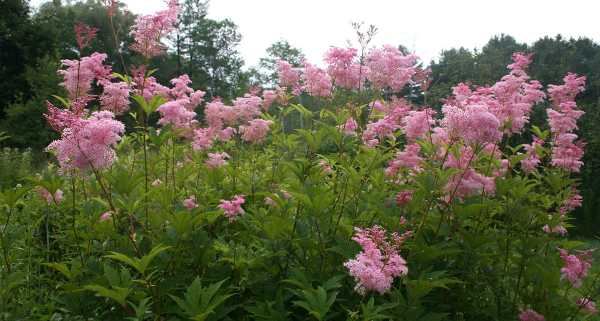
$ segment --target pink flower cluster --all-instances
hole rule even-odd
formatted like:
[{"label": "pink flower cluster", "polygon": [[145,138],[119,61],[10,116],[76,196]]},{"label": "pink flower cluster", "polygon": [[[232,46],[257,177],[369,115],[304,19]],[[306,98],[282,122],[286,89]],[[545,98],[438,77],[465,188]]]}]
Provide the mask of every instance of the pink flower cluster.
[{"label": "pink flower cluster", "polygon": [[102,214],[101,215],[99,219],[99,221],[104,222],[102,221],[106,221],[112,218],[113,214],[111,211],[107,211]]},{"label": "pink flower cluster", "polygon": [[270,120],[258,119],[253,120],[249,121],[247,126],[240,126],[239,129],[241,134],[242,134],[241,138],[245,141],[250,142],[258,142],[264,139],[269,131],[269,126],[274,123]]},{"label": "pink flower cluster", "polygon": [[221,200],[218,207],[224,211],[224,215],[228,218],[230,222],[234,221],[239,216],[243,215],[245,212],[241,205],[245,203],[244,195],[236,195],[230,200]]},{"label": "pink flower cluster", "polygon": [[475,157],[473,149],[467,146],[462,148],[460,151],[460,155],[458,158],[450,152],[444,164],[444,168],[455,168],[461,170],[450,178],[445,189],[448,197],[447,201],[451,202],[453,197],[463,198],[474,195],[484,193],[487,195],[493,195],[495,192],[495,181],[494,177],[488,177],[478,172],[473,168],[472,164]]},{"label": "pink flower cluster", "polygon": [[433,117],[436,113],[431,108],[426,108],[421,110],[414,110],[410,111],[406,117],[402,121],[402,128],[406,136],[409,140],[413,140],[424,137],[427,132],[431,131],[432,127],[435,123]]},{"label": "pink flower cluster", "polygon": [[570,282],[573,287],[578,288],[582,286],[582,281],[587,275],[588,271],[591,266],[592,260],[592,250],[580,251],[576,254],[569,254],[568,250],[559,249],[560,256],[563,261],[564,265],[561,269],[562,278],[566,279]]},{"label": "pink flower cluster", "polygon": [[120,122],[113,119],[114,115],[108,111],[93,112],[90,118],[74,121],[70,126],[62,131],[61,139],[52,142],[46,150],[55,152],[60,165],[63,170],[79,169],[81,170],[106,168],[112,164],[116,156],[112,148],[121,138],[121,136],[124,132],[124,125]]},{"label": "pink flower cluster", "polygon": [[526,54],[517,52],[513,54],[513,63],[507,66],[512,71],[489,89],[489,93],[492,94],[494,99],[490,101],[489,108],[492,113],[498,118],[507,133],[520,133],[524,127],[529,121],[529,116],[531,112],[533,105],[542,101],[546,95],[541,91],[542,85],[536,80],[530,80],[525,70],[532,61],[532,54]]},{"label": "pink flower cluster", "polygon": [[367,56],[366,61],[367,72],[366,76],[375,88],[382,89],[388,87],[397,92],[401,90],[411,79],[416,73],[416,69],[415,64],[418,58],[414,55],[404,55],[398,48],[388,45],[381,48],[372,49]]},{"label": "pink flower cluster", "polygon": [[[559,216],[560,220],[559,223],[552,227],[545,225],[542,230],[549,234],[552,233],[562,235],[567,235],[567,230],[564,225],[564,221],[568,213],[579,207],[581,207],[583,202],[583,198],[575,188],[574,188],[571,196],[564,200],[558,211]],[[552,215],[549,215],[549,218],[552,218]]]},{"label": "pink flower cluster", "polygon": [[304,87],[307,93],[312,96],[317,97],[327,97],[331,96],[332,92],[332,82],[330,77],[324,70],[317,67],[305,61],[304,68],[303,78],[304,82]]},{"label": "pink flower cluster", "polygon": [[49,205],[53,204],[51,203],[58,204],[62,201],[63,197],[63,191],[59,189],[57,189],[54,193],[54,194],[50,193],[47,189],[43,187],[38,187],[38,191],[41,197],[45,199],[48,205]]},{"label": "pink flower cluster", "polygon": [[545,142],[534,135],[532,144],[524,144],[524,148],[526,152],[526,156],[521,162],[521,168],[526,172],[530,172],[534,171],[536,167],[540,164],[541,161],[538,154],[538,150]]},{"label": "pink flower cluster", "polygon": [[500,129],[500,122],[489,110],[486,105],[476,104],[469,104],[462,108],[450,105],[445,105],[442,110],[444,117],[441,123],[451,139],[462,139],[468,145],[480,145],[488,143],[495,143],[501,140],[502,136]]},{"label": "pink flower cluster", "polygon": [[545,321],[545,317],[534,310],[532,309],[528,309],[523,311],[519,314],[519,320],[522,321]]},{"label": "pink flower cluster", "polygon": [[167,2],[168,8],[151,15],[147,15],[139,16],[132,27],[131,34],[133,37],[135,42],[130,48],[148,58],[154,57],[163,53],[166,47],[161,42],[161,38],[167,36],[170,32],[174,30],[177,21],[179,10],[179,5],[177,0],[170,0]]},{"label": "pink flower cluster", "polygon": [[279,84],[284,87],[295,88],[298,86],[300,79],[300,72],[289,63],[280,59],[277,63],[277,69],[279,81]]},{"label": "pink flower cluster", "polygon": [[188,75],[184,74],[170,81],[173,86],[172,89],[156,87],[161,91],[157,93],[166,98],[171,100],[158,107],[157,111],[162,115],[158,122],[160,125],[171,125],[175,128],[184,128],[188,129],[198,122],[195,119],[196,114],[194,110],[203,100],[205,92],[200,90],[194,90],[188,86],[192,82]]},{"label": "pink flower cluster", "polygon": [[395,199],[396,201],[396,205],[399,206],[403,206],[409,203],[412,199],[414,191],[412,190],[404,190],[398,193],[397,194]]},{"label": "pink flower cluster", "polygon": [[231,156],[225,152],[221,152],[223,153],[208,153],[208,158],[205,162],[205,164],[208,168],[213,169],[223,166],[228,163],[227,162],[227,158],[228,160]]},{"label": "pink flower cluster", "polygon": [[325,54],[324,60],[328,65],[326,70],[328,74],[337,87],[349,89],[359,89],[366,76],[366,67],[355,61],[357,56],[357,49],[353,48],[345,48],[331,47]]},{"label": "pink flower cluster", "polygon": [[194,195],[192,195],[182,201],[183,206],[187,209],[189,210],[193,210],[193,209],[198,207],[198,204],[196,203],[196,199]]},{"label": "pink flower cluster", "polygon": [[330,97],[334,86],[351,90],[360,89],[362,83],[368,80],[375,89],[383,89],[389,88],[396,92],[401,90],[412,78],[417,72],[416,62],[418,58],[414,55],[405,55],[397,48],[388,45],[381,48],[372,49],[364,60],[364,64],[356,58],[358,50],[354,48],[344,48],[332,47],[325,54],[323,58],[328,67],[324,70],[305,61],[303,70],[292,67],[287,61],[277,61],[277,69],[280,86],[291,89],[294,95],[298,95],[304,90],[310,95],[318,97]]},{"label": "pink flower cluster", "polygon": [[356,131],[358,128],[358,124],[354,118],[350,117],[351,118],[348,118],[344,124],[339,126],[339,127],[342,131],[344,135],[351,136],[356,135]]},{"label": "pink flower cluster", "polygon": [[581,307],[584,311],[590,314],[597,314],[598,312],[595,302],[590,298],[585,297],[577,300],[576,304]]},{"label": "pink flower cluster", "polygon": [[405,239],[411,235],[410,230],[399,236],[396,232],[392,234],[389,241],[384,228],[377,226],[365,229],[355,228],[356,234],[352,239],[362,246],[362,250],[355,258],[343,263],[357,283],[354,290],[363,295],[370,291],[375,291],[381,294],[386,293],[391,287],[395,277],[399,277],[408,273],[408,268],[404,259],[398,252]]},{"label": "pink flower cluster", "polygon": [[577,128],[576,121],[585,113],[577,108],[575,101],[576,95],[585,89],[585,77],[580,77],[570,73],[563,78],[564,85],[550,85],[548,91],[553,104],[553,108],[547,110],[551,130],[553,134],[552,165],[573,172],[579,172],[580,168],[583,164],[582,159],[584,151],[584,145],[581,141],[577,141],[577,135],[572,132]]},{"label": "pink flower cluster", "polygon": [[100,83],[110,78],[111,74],[111,68],[103,64],[104,60],[107,58],[107,54],[94,52],[92,55],[81,58],[81,60],[61,60],[62,64],[68,68],[58,71],[59,74],[63,76],[64,81],[60,84],[67,90],[71,99],[75,99],[84,96],[88,95],[92,85],[93,79]]},{"label": "pink flower cluster", "polygon": [[[230,139],[236,133],[240,133],[242,139],[249,142],[255,142],[263,140],[269,131],[269,126],[274,122],[258,118],[255,118],[261,114],[261,105],[264,106],[264,102],[260,97],[250,94],[235,99],[232,106],[225,105],[220,99],[216,99],[206,105],[204,112],[208,128],[202,128],[195,130],[193,146],[195,150],[203,150],[211,147],[215,139],[226,141]],[[241,124],[237,129],[224,126],[235,126]]]},{"label": "pink flower cluster", "polygon": [[392,99],[391,101],[385,104],[379,101],[376,101],[371,104],[372,111],[383,112],[383,118],[368,123],[362,135],[362,139],[365,144],[370,147],[376,146],[387,138],[393,138],[395,131],[402,127],[406,124],[405,117],[412,113],[410,105],[403,100],[399,99]]},{"label": "pink flower cluster", "polygon": [[111,82],[107,81],[103,83],[103,91],[100,97],[100,105],[103,110],[107,110],[112,112],[116,115],[120,115],[129,109],[129,104],[130,88],[128,84],[124,82]]},{"label": "pink flower cluster", "polygon": [[161,117],[158,122],[158,124],[163,125],[171,125],[175,128],[189,128],[195,123],[195,119],[196,113],[187,109],[186,108],[186,100],[174,100],[165,103],[158,107],[157,111],[160,113]]},{"label": "pink flower cluster", "polygon": [[143,96],[146,101],[150,101],[154,96],[158,95],[166,99],[168,99],[170,95],[170,89],[158,83],[154,77],[146,75],[146,66],[141,66],[137,68],[132,68],[133,89],[135,89],[135,93]]},{"label": "pink flower cluster", "polygon": [[416,143],[414,144],[410,144],[405,147],[404,151],[397,152],[395,158],[389,163],[387,169],[386,167],[385,174],[389,177],[396,177],[400,169],[407,169],[412,172],[419,171],[421,169],[420,165],[423,160],[419,155],[421,147]]}]

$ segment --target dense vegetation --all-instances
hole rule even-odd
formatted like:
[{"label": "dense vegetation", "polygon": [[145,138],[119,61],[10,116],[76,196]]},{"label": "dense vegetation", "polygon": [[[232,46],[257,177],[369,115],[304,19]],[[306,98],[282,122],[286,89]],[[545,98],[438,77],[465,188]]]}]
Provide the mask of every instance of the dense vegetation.
[{"label": "dense vegetation", "polygon": [[[142,62],[129,52],[130,38],[127,31],[133,23],[135,15],[120,8],[113,18],[113,25],[117,28],[123,60],[116,53],[110,22],[106,18],[107,9],[100,3],[92,0],[63,5],[60,1],[48,2],[33,13],[25,0],[8,0],[0,4],[3,14],[0,18],[0,73],[0,132],[11,132],[10,139],[4,142],[4,146],[42,150],[55,136],[41,117],[47,99],[61,90],[57,85],[60,81],[55,71],[60,66],[60,59],[76,57],[76,41],[73,26],[80,21],[99,29],[88,50],[107,53],[109,61],[117,71],[122,71],[123,64]],[[429,62],[431,86],[427,103],[437,110],[441,107],[441,99],[450,94],[450,88],[458,83],[492,84],[503,74],[513,52],[522,51],[536,54],[528,73],[544,85],[560,82],[564,74],[570,71],[587,77],[586,89],[580,96],[580,103],[586,112],[580,121],[579,132],[587,145],[581,190],[584,196],[584,205],[576,211],[576,228],[572,232],[579,235],[594,236],[594,226],[600,223],[596,213],[600,212],[599,150],[599,126],[600,118],[598,106],[600,98],[600,46],[589,38],[567,39],[560,36],[543,38],[529,45],[518,42],[509,35],[494,36],[479,52],[463,48],[444,50],[438,61]],[[192,79],[194,88],[203,88],[209,97],[234,98],[256,84],[275,84],[275,61],[284,59],[296,66],[301,65],[302,52],[285,41],[276,42],[268,49],[258,65],[242,71],[243,61],[236,49],[242,34],[230,20],[216,21],[206,18],[207,1],[187,0],[182,3],[181,19],[170,39],[172,50],[162,56],[154,58],[152,62],[158,69],[156,76],[162,83],[168,81],[172,75],[186,73]],[[544,114],[534,116],[534,123],[543,124]]]},{"label": "dense vegetation", "polygon": [[[375,30],[357,26],[359,48],[328,48],[322,68],[303,59],[302,52],[283,41],[275,43],[256,67],[245,73],[236,46],[241,37],[232,21],[206,19],[206,2],[168,0],[167,8],[152,15],[135,17],[114,1],[69,4],[47,3],[31,16],[25,1],[10,0],[2,3],[0,55],[2,60],[2,145],[26,149],[4,148],[0,155],[0,320],[496,320],[547,321],[597,319],[596,301],[600,295],[600,271],[592,267],[594,253],[589,243],[566,238],[572,231],[594,235],[596,148],[599,47],[589,40],[542,39],[528,47],[507,36],[494,37],[479,53],[460,48],[447,51],[427,68],[400,46],[369,46]],[[47,152],[46,162],[35,158]]]}]

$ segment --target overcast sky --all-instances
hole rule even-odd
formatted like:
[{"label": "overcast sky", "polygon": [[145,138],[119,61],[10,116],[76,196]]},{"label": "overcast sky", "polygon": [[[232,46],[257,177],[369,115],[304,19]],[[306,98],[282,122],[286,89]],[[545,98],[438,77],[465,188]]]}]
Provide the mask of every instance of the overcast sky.
[{"label": "overcast sky", "polygon": [[[496,0],[492,1],[482,0],[333,0],[210,0],[209,17],[216,19],[229,18],[237,24],[242,35],[240,50],[247,66],[255,65],[270,44],[280,39],[286,39],[294,46],[301,48],[309,60],[321,64],[323,52],[330,46],[345,46],[347,41],[355,38],[350,22],[359,21],[376,25],[379,31],[374,40],[374,44],[402,44],[421,57],[425,62],[437,58],[441,50],[454,47],[481,48],[491,36],[503,33],[511,35],[521,42],[531,43],[543,35],[553,36],[559,33],[567,37],[585,36],[600,41],[600,0]],[[165,6],[162,0],[123,0],[134,13],[148,14]],[[34,5],[44,0],[31,0]]]}]

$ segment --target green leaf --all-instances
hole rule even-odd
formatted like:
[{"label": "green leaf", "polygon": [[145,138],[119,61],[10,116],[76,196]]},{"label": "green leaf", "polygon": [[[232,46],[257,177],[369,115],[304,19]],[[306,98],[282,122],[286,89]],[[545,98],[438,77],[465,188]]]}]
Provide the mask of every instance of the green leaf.
[{"label": "green leaf", "polygon": [[73,274],[67,266],[66,264],[62,263],[42,263],[42,265],[47,266],[54,269],[62,274],[70,280],[73,279]]},{"label": "green leaf", "polygon": [[203,287],[199,278],[197,277],[187,289],[184,295],[184,299],[171,295],[169,295],[191,320],[205,321],[211,314],[215,313],[215,310],[227,300],[233,294],[224,293],[220,293],[221,287],[226,280],[214,283],[207,287]]},{"label": "green leaf", "polygon": [[157,244],[148,254],[144,256],[140,259],[130,257],[124,254],[116,252],[110,252],[111,254],[104,256],[106,257],[126,264],[132,267],[136,270],[141,274],[144,275],[148,267],[154,258],[161,253],[171,248],[171,246],[165,246],[161,244]]},{"label": "green leaf", "polygon": [[126,288],[116,287],[112,289],[107,288],[99,285],[93,285],[88,285],[84,286],[84,289],[95,292],[97,296],[108,298],[114,300],[120,304],[123,305],[127,304],[126,300],[132,289]]},{"label": "green leaf", "polygon": [[67,100],[61,97],[56,95],[52,95],[52,97],[56,99],[66,108],[68,108],[70,106],[70,102]]}]

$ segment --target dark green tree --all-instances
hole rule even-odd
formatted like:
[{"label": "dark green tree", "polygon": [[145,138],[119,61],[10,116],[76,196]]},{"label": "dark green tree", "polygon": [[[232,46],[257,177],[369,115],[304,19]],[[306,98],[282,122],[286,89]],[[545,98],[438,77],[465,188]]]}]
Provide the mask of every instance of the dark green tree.
[{"label": "dark green tree", "polygon": [[[171,78],[173,74],[167,75],[164,71],[173,71],[173,63],[175,63],[175,71],[188,74],[193,82],[193,86],[207,91],[209,97],[221,97],[230,98],[238,94],[246,88],[245,76],[241,69],[243,65],[243,61],[237,48],[241,40],[241,36],[236,25],[232,21],[227,19],[218,21],[206,17],[208,5],[207,1],[197,0],[186,0],[182,2],[181,18],[176,32],[172,38],[174,58],[170,57],[165,57],[163,63],[159,68],[163,70],[158,74],[162,78]],[[166,69],[165,63],[172,66]]]}]

